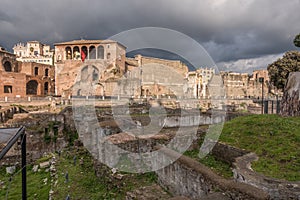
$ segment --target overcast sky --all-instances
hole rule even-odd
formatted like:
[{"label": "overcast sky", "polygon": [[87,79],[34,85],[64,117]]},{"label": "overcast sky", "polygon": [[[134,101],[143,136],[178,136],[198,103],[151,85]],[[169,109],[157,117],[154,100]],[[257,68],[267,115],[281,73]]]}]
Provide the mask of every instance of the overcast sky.
[{"label": "overcast sky", "polygon": [[280,57],[285,51],[297,49],[293,46],[293,39],[300,31],[300,0],[291,0],[285,1],[277,0],[149,0],[30,0],[1,0],[0,13],[0,46],[4,47],[10,51],[15,43],[31,40],[39,40],[50,45],[57,42],[83,38],[88,39],[104,39],[129,29],[147,26],[169,28],[183,33],[199,42],[208,52],[221,69],[236,71],[251,71],[258,68],[266,68],[268,64]]}]

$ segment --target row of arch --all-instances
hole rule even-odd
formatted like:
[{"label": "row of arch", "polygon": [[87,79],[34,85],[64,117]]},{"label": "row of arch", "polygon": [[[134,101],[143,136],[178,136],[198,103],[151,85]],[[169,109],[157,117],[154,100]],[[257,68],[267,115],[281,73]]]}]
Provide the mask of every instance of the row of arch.
[{"label": "row of arch", "polygon": [[[35,76],[39,75],[39,67],[35,67],[34,70],[34,74]],[[49,76],[49,70],[47,67],[44,71],[44,76],[47,77]]]},{"label": "row of arch", "polygon": [[[78,46],[74,46],[72,49],[69,45],[65,48],[66,56],[66,60],[72,60],[96,59],[104,59],[104,47],[100,45],[96,47],[96,46],[93,45],[89,47],[85,46],[82,46],[80,49]],[[110,56],[110,54],[107,55]]]},{"label": "row of arch", "polygon": [[[4,70],[7,72],[12,72],[13,70],[12,65],[10,61],[5,61],[3,64]],[[34,75],[37,75],[35,76],[39,75],[39,67],[35,67],[34,70]],[[49,75],[49,70],[47,67],[44,71],[44,76],[48,77]]]},{"label": "row of arch", "polygon": [[[31,80],[27,82],[26,87],[26,95],[38,95],[38,91],[39,83],[35,80]],[[48,95],[50,93],[50,89],[49,82],[45,82],[43,85],[43,86],[42,94],[40,95]]]}]

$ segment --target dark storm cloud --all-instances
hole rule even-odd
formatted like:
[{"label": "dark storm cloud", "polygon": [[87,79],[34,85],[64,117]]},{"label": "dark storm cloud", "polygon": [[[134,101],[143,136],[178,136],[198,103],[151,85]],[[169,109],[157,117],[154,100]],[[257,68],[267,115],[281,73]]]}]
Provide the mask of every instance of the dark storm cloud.
[{"label": "dark storm cloud", "polygon": [[298,10],[300,6],[300,0],[281,1],[277,0],[163,0],[144,1],[140,0],[54,0],[49,1],[39,0],[16,1],[2,0],[0,8],[0,45],[10,49],[15,43],[30,40],[38,40],[51,44],[57,42],[83,38],[92,39],[106,38],[125,30],[139,27],[154,26],[173,29],[181,32],[195,39],[204,46],[216,62],[220,62],[259,57],[272,54],[279,54],[294,48],[292,42],[295,35],[300,32],[300,14]]}]

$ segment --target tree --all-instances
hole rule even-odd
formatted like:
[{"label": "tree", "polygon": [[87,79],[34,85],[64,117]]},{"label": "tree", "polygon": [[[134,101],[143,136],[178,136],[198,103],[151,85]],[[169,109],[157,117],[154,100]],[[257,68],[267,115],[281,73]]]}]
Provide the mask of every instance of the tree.
[{"label": "tree", "polygon": [[273,85],[279,89],[283,90],[287,81],[290,72],[293,72],[300,71],[300,52],[298,51],[288,51],[290,52],[286,52],[284,56],[268,66],[268,72],[270,77],[270,81]]},{"label": "tree", "polygon": [[300,47],[300,34],[299,34],[295,37],[294,41],[294,45],[297,47]]}]

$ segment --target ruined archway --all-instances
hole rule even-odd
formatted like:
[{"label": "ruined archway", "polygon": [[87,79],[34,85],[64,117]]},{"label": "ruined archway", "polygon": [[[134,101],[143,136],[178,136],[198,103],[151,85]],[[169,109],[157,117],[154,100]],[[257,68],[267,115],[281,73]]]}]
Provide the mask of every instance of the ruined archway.
[{"label": "ruined archway", "polygon": [[88,80],[89,75],[88,72],[88,66],[86,66],[82,68],[81,73],[81,81],[83,82],[87,82]]},{"label": "ruined archway", "polygon": [[7,61],[5,61],[3,65],[6,72],[12,72],[12,66],[11,62]]},{"label": "ruined archway", "polygon": [[99,79],[99,70],[94,66],[92,66],[92,71],[93,69],[92,76],[93,82],[95,82],[96,80],[96,83]]},{"label": "ruined archway", "polygon": [[26,85],[26,94],[29,95],[37,95],[38,86],[38,82],[36,80],[33,80],[29,81]]}]

